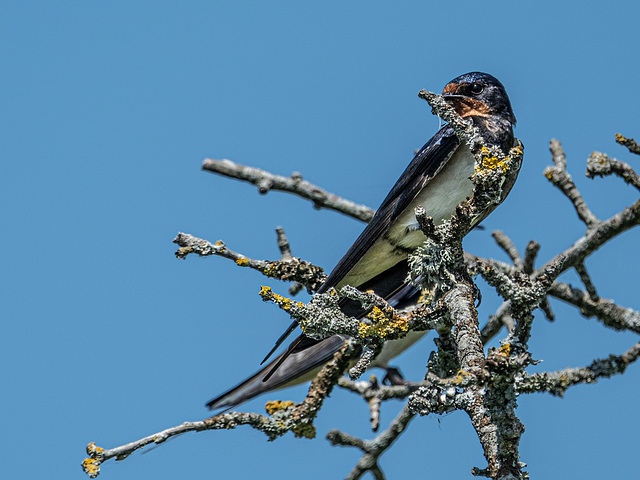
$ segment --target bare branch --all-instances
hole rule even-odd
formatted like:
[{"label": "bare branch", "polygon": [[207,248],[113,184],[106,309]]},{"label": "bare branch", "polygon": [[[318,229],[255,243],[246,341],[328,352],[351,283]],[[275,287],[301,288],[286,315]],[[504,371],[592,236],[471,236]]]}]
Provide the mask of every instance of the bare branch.
[{"label": "bare branch", "polygon": [[374,398],[383,401],[391,399],[403,399],[407,397],[422,384],[421,382],[415,383],[408,382],[402,385],[383,385],[379,383],[376,377],[372,375],[369,381],[352,381],[346,378],[341,378],[338,384],[340,387],[360,395],[367,402]]},{"label": "bare branch", "polygon": [[240,413],[233,412],[212,417],[205,420],[192,422],[185,422],[179,426],[172,427],[130,443],[111,449],[105,449],[92,442],[88,444],[86,450],[89,457],[82,462],[82,467],[85,473],[91,478],[96,478],[100,473],[100,465],[109,459],[124,460],[135,451],[151,444],[160,444],[172,437],[186,433],[214,429],[225,429],[234,428],[239,425],[250,425],[258,429],[269,419],[263,415],[252,413]]},{"label": "bare branch", "polygon": [[511,303],[509,299],[500,305],[495,314],[490,315],[489,319],[481,331],[481,336],[483,344],[486,344],[499,333],[503,326],[506,327],[508,333],[512,334],[515,328],[515,322],[511,314]]},{"label": "bare branch", "polygon": [[[448,387],[434,399],[434,387],[422,387],[410,396],[408,407],[422,415],[444,408],[462,408],[467,412],[482,446],[488,465],[486,473],[493,478],[524,478],[518,452],[518,445],[523,426],[515,414],[516,403],[510,371],[517,371],[525,366],[528,358],[523,345],[511,354],[511,348],[485,359],[475,305],[475,288],[465,264],[461,241],[476,221],[492,209],[492,205],[501,201],[501,187],[510,168],[518,167],[522,157],[522,147],[512,149],[508,156],[484,146],[481,139],[476,139],[477,132],[456,114],[439,96],[423,91],[420,96],[426,99],[438,115],[453,125],[456,134],[467,143],[476,157],[476,174],[472,176],[474,195],[470,200],[459,205],[451,221],[435,226],[416,208],[416,216],[428,240],[410,259],[411,277],[429,287],[436,287],[436,299],[440,296],[454,324],[453,343],[461,375],[471,377],[464,387]],[[518,328],[523,320],[529,324],[530,311],[539,303],[558,268],[554,266],[540,276],[541,293],[536,290],[528,299],[523,289],[518,291],[513,284],[509,290],[515,300]],[[504,361],[493,361],[496,355]]]},{"label": "bare branch", "polygon": [[372,431],[377,432],[380,422],[380,406],[382,402],[391,399],[403,399],[408,397],[410,393],[416,390],[422,383],[411,383],[407,382],[402,385],[392,385],[394,386],[381,385],[375,375],[371,375],[369,381],[360,381],[354,382],[343,377],[339,381],[338,386],[360,395],[365,400],[369,407],[370,413],[370,420]]},{"label": "bare branch", "polygon": [[385,478],[378,464],[378,459],[393,443],[404,431],[409,423],[415,415],[409,409],[406,405],[389,426],[389,428],[372,440],[362,440],[334,429],[327,434],[327,439],[334,445],[358,447],[364,454],[350,473],[346,478],[348,480],[353,480],[361,478],[367,471],[371,472],[377,480]]},{"label": "bare branch", "polygon": [[467,285],[460,285],[445,296],[444,301],[456,323],[454,333],[460,367],[465,372],[469,372],[475,375],[484,375],[484,352],[478,327],[477,314],[473,292],[471,287]]},{"label": "bare branch", "polygon": [[563,271],[562,259],[560,258],[557,264],[549,265],[540,275],[533,277],[516,270],[512,274],[507,274],[495,268],[493,262],[488,262],[479,270],[484,279],[491,285],[495,287],[499,294],[506,300],[511,300],[511,312],[518,321],[514,334],[516,340],[526,347],[530,334],[531,322],[533,318],[531,312],[539,306],[553,282]]},{"label": "bare branch", "polygon": [[640,175],[638,175],[630,165],[625,162],[612,158],[601,152],[594,152],[588,157],[586,175],[589,178],[593,178],[596,176],[604,176],[614,174],[624,179],[625,182],[631,184],[638,189],[640,189]]},{"label": "bare branch", "polygon": [[599,219],[591,212],[568,172],[566,168],[566,156],[560,142],[553,138],[550,142],[550,148],[554,165],[545,168],[544,173],[545,177],[549,180],[565,194],[571,201],[580,219],[586,224],[588,228],[592,228],[599,223]]},{"label": "bare branch", "polygon": [[614,237],[639,224],[640,224],[640,199],[634,203],[634,204],[608,219],[599,223],[587,232],[584,236],[579,239],[570,247],[550,260],[542,267],[534,273],[534,277],[540,274],[545,267],[563,258],[565,270],[578,264],[584,262],[584,259]]},{"label": "bare branch", "polygon": [[548,297],[545,297],[541,302],[539,308],[544,312],[545,316],[549,322],[554,322],[555,320],[555,315],[551,307]]},{"label": "bare branch", "polygon": [[569,387],[579,384],[589,384],[594,383],[600,378],[605,378],[624,373],[627,367],[640,357],[640,343],[637,343],[621,355],[610,355],[607,359],[595,360],[589,367],[569,368],[554,372],[547,372],[532,374],[523,373],[517,380],[517,389],[519,393],[548,392],[556,396],[563,396]]},{"label": "bare branch", "polygon": [[539,251],[540,247],[539,243],[531,239],[527,245],[525,252],[523,266],[523,271],[529,274],[533,272],[535,268],[535,260]]},{"label": "bare branch", "polygon": [[266,434],[272,441],[291,430],[297,437],[315,438],[315,429],[313,422],[325,399],[331,392],[349,363],[354,352],[354,346],[351,341],[346,343],[321,370],[312,382],[305,400],[297,406],[292,402],[268,402],[267,407],[268,416],[253,413],[233,412],[219,414],[198,422],[187,422],[122,446],[111,449],[104,449],[91,442],[87,447],[88,457],[82,463],[82,468],[90,478],[96,478],[100,473],[100,465],[110,459],[123,460],[132,453],[152,443],[159,444],[174,436],[193,431],[197,432],[206,430],[233,429],[240,425],[247,425]]},{"label": "bare branch", "polygon": [[552,286],[548,293],[558,299],[573,305],[579,308],[582,315],[588,318],[595,317],[608,327],[617,330],[628,330],[640,334],[640,312],[632,309],[623,307],[616,304],[611,300],[600,298],[595,302],[588,293],[582,290],[575,288],[568,284],[556,281]]},{"label": "bare branch", "polygon": [[520,270],[524,270],[524,262],[517,249],[509,237],[499,230],[497,230],[492,232],[492,236],[498,245],[505,251],[512,261],[515,267]]},{"label": "bare branch", "polygon": [[597,302],[599,299],[596,289],[583,262],[574,267],[585,287],[588,293],[591,300]]},{"label": "bare branch", "polygon": [[[289,242],[284,230],[280,225],[276,229],[277,239],[277,243],[281,253],[281,260],[283,261],[290,262],[294,259]],[[294,281],[292,285],[289,288],[289,295],[294,296],[298,294],[304,287],[304,285],[298,281]]]},{"label": "bare branch", "polygon": [[281,253],[281,259],[287,261],[293,259],[292,253],[289,242],[284,230],[280,225],[276,229],[277,239],[277,243]]},{"label": "bare branch", "polygon": [[[532,277],[536,278],[544,273],[545,269],[562,261],[562,272],[581,263],[590,255],[610,240],[640,223],[640,199],[630,206],[606,220],[600,222],[581,237],[570,247],[555,256],[538,269],[532,273]],[[493,259],[485,259],[469,253],[465,255],[467,263],[471,269],[477,268],[476,262],[487,264],[507,275],[512,275],[518,270],[509,264]]]},{"label": "bare branch", "polygon": [[618,133],[615,136],[616,142],[628,148],[628,150],[632,153],[640,155],[640,145],[635,140],[631,138],[627,138],[622,135]]},{"label": "bare branch", "polygon": [[303,179],[300,173],[295,172],[289,177],[282,176],[273,174],[264,170],[235,163],[227,159],[221,160],[205,159],[202,168],[208,171],[247,182],[258,186],[259,193],[264,194],[271,190],[276,190],[291,193],[313,202],[315,208],[324,208],[331,209],[365,222],[370,221],[376,211],[366,206],[361,205],[331,193]]},{"label": "bare branch", "polygon": [[376,345],[363,345],[363,351],[357,362],[353,367],[349,369],[348,374],[349,378],[354,381],[360,378],[369,367],[371,363],[380,351],[382,346],[381,341]]},{"label": "bare branch", "polygon": [[184,258],[193,253],[203,256],[217,255],[234,261],[238,266],[251,268],[258,271],[267,277],[274,278],[284,281],[296,281],[306,286],[308,290],[315,291],[326,279],[323,269],[296,257],[276,261],[256,260],[231,250],[220,240],[213,244],[206,240],[184,233],[179,233],[173,242],[181,247],[175,253],[177,258]]}]

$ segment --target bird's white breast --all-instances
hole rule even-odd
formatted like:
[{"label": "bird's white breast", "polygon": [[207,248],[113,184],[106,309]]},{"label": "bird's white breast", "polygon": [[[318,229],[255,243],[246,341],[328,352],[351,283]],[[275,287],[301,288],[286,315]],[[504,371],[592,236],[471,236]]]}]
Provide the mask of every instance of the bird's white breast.
[{"label": "bird's white breast", "polygon": [[463,145],[456,151],[444,167],[428,184],[402,213],[396,225],[387,235],[391,243],[407,248],[417,248],[425,239],[424,234],[420,231],[415,215],[415,209],[419,204],[424,208],[427,215],[432,217],[436,225],[452,217],[458,205],[472,196],[474,186],[470,178],[475,168],[475,159],[467,147]]},{"label": "bird's white breast", "polygon": [[406,250],[417,248],[425,241],[425,236],[419,228],[415,215],[415,208],[419,205],[423,206],[427,214],[433,218],[435,223],[439,224],[453,215],[458,205],[473,195],[473,184],[469,177],[474,173],[475,165],[475,160],[466,145],[462,145],[454,153],[447,163],[399,216],[387,233],[374,244],[360,260],[355,268],[337,286],[347,285],[358,286],[382,272],[392,267],[407,256]]}]

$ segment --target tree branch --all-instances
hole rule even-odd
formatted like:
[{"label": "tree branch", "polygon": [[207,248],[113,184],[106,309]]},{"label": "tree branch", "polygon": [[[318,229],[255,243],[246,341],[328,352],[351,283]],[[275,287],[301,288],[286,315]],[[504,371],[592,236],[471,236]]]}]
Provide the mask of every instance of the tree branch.
[{"label": "tree branch", "polygon": [[587,168],[586,175],[589,179],[598,176],[605,176],[614,174],[622,178],[627,183],[631,183],[635,188],[640,190],[640,177],[628,163],[612,158],[601,152],[593,152],[589,157],[587,161]]},{"label": "tree branch", "polygon": [[554,166],[545,167],[544,173],[545,177],[564,193],[571,201],[580,219],[590,228],[599,223],[598,218],[591,212],[568,172],[566,168],[566,155],[559,141],[553,138],[550,142],[550,149]]},{"label": "tree branch", "polygon": [[123,460],[132,453],[152,443],[159,444],[174,436],[193,431],[197,432],[206,430],[233,429],[240,425],[247,425],[266,434],[271,441],[291,431],[298,437],[314,438],[315,433],[313,422],[325,399],[330,393],[350,361],[355,349],[350,341],[345,344],[322,369],[312,382],[305,400],[296,406],[293,402],[269,402],[266,407],[268,416],[255,413],[232,412],[216,415],[201,421],[187,422],[113,449],[105,449],[92,443],[87,446],[88,457],[82,463],[82,468],[90,478],[96,478],[100,473],[100,465],[110,459]]},{"label": "tree branch", "polygon": [[175,254],[177,258],[184,259],[190,254],[194,253],[200,256],[207,256],[216,255],[232,260],[241,267],[248,267],[259,272],[268,277],[286,281],[293,281],[298,282],[307,287],[310,292],[318,289],[327,278],[322,268],[295,257],[289,256],[279,261],[256,260],[231,250],[220,240],[213,244],[206,240],[180,232],[172,242],[180,246]]},{"label": "tree branch", "polygon": [[524,373],[518,378],[517,389],[519,393],[525,393],[548,392],[555,396],[563,396],[569,387],[579,384],[589,384],[594,383],[600,378],[608,378],[615,375],[624,373],[629,365],[640,358],[640,341],[621,355],[610,355],[607,359],[595,360],[590,366],[578,368],[569,368],[554,372],[546,372],[531,374]]},{"label": "tree branch", "polygon": [[497,230],[492,232],[492,236],[496,242],[507,254],[510,258],[513,263],[515,268],[519,270],[524,270],[525,263],[519,252],[509,237],[505,235],[503,231]]},{"label": "tree branch", "polygon": [[600,298],[593,300],[589,294],[582,290],[575,288],[568,284],[556,281],[549,290],[549,294],[556,298],[579,308],[581,314],[586,317],[595,317],[608,327],[617,330],[628,330],[640,334],[640,312],[632,309],[623,307],[616,304],[611,300]]},{"label": "tree branch", "polygon": [[337,430],[331,430],[327,435],[327,439],[335,446],[352,446],[358,448],[364,452],[364,454],[353,469],[346,478],[348,480],[355,480],[361,478],[368,470],[372,473],[376,479],[385,479],[384,475],[378,464],[379,458],[405,430],[409,423],[414,418],[415,414],[411,412],[406,404],[398,415],[391,423],[389,428],[372,440],[362,440]]},{"label": "tree branch", "polygon": [[628,150],[632,153],[640,155],[640,145],[634,139],[625,137],[618,132],[615,136],[616,142],[628,148]]},{"label": "tree branch", "polygon": [[227,159],[221,160],[205,159],[202,166],[203,170],[244,181],[256,185],[260,194],[265,194],[271,190],[276,190],[291,193],[313,202],[315,208],[324,208],[331,209],[365,222],[369,222],[376,211],[368,207],[351,201],[329,192],[303,179],[301,173],[295,172],[289,177],[280,176],[260,169],[239,164]]}]

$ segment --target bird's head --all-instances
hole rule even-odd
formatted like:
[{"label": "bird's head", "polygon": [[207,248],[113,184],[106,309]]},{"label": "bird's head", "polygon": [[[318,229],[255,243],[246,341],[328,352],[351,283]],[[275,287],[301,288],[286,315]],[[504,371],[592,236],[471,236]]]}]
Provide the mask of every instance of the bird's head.
[{"label": "bird's head", "polygon": [[502,83],[490,74],[479,72],[470,72],[457,77],[449,82],[444,88],[442,95],[454,108],[459,115],[463,117],[473,116],[480,117],[499,117],[515,126],[516,120],[507,93]]}]

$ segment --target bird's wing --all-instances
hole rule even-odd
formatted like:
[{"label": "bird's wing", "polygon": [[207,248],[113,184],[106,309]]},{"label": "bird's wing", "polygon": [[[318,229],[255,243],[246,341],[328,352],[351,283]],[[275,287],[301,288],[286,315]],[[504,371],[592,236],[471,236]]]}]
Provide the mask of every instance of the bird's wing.
[{"label": "bird's wing", "polygon": [[429,182],[446,164],[459,144],[459,140],[455,134],[452,127],[445,125],[420,149],[393,187],[376,212],[373,218],[330,274],[324,284],[319,288],[318,293],[325,292],[330,288],[338,285],[354,268],[362,257],[376,242],[380,240],[400,214],[405,210],[420,191],[427,187]]},{"label": "bird's wing", "polygon": [[[381,204],[373,218],[330,274],[324,284],[319,288],[318,293],[326,292],[329,288],[337,286],[354,268],[366,252],[387,232],[394,221],[407,207],[420,191],[426,187],[431,179],[444,167],[459,145],[459,140],[451,126],[445,125],[420,149]],[[366,289],[374,290],[380,296],[387,297],[403,285],[406,277],[406,267],[389,269],[366,282]],[[270,357],[296,328],[298,322],[294,321],[279,338],[263,360],[262,364]],[[277,362],[273,368],[279,368]],[[362,285],[352,285],[358,287]]]},{"label": "bird's wing", "polygon": [[[346,339],[338,335],[319,341],[301,335],[294,342],[297,347],[282,354],[255,374],[238,385],[208,402],[207,406],[211,410],[222,408],[232,408],[263,393],[283,387],[302,383],[313,378],[321,367],[331,359],[334,353],[340,349]],[[280,361],[281,363],[275,372],[267,380],[263,379]],[[281,359],[287,353],[286,359]]]},{"label": "bird's wing", "polygon": [[[263,393],[281,388],[298,384],[313,379],[318,372],[344,344],[345,336],[335,335],[322,340],[315,340],[300,334],[292,343],[289,349],[276,358],[262,369],[236,386],[225,392],[207,403],[210,410],[215,410],[223,408],[230,409]],[[393,306],[397,308],[404,308],[408,305],[416,302],[419,295],[418,290],[411,286],[406,286],[391,296],[388,301]]]}]

